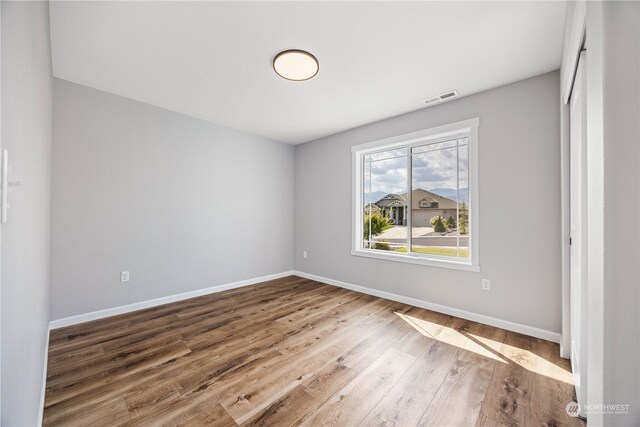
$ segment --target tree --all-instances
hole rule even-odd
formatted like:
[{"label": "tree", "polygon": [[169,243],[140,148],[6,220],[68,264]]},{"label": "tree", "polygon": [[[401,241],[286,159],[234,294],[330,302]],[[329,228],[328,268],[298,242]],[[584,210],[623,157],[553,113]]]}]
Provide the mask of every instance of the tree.
[{"label": "tree", "polygon": [[448,230],[452,230],[456,228],[456,223],[455,219],[451,216],[449,216],[449,217],[446,221],[446,226]]},{"label": "tree", "polygon": [[376,236],[382,233],[389,225],[389,219],[383,216],[378,212],[373,213],[365,216],[364,219],[364,240],[367,241],[371,240],[371,237]]},{"label": "tree", "polygon": [[459,232],[464,235],[468,234],[469,229],[468,218],[468,210],[464,202],[462,202],[459,208]]},{"label": "tree", "polygon": [[431,218],[430,222],[435,232],[442,233],[447,231],[447,228],[445,224],[445,220],[440,216],[436,216],[436,217]]}]

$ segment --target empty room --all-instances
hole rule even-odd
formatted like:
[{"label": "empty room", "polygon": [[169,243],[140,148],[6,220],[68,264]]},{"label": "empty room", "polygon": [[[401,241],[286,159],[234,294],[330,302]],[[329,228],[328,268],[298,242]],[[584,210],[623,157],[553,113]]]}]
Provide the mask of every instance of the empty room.
[{"label": "empty room", "polygon": [[0,422],[2,426],[398,426],[640,426],[640,1],[0,1]]}]

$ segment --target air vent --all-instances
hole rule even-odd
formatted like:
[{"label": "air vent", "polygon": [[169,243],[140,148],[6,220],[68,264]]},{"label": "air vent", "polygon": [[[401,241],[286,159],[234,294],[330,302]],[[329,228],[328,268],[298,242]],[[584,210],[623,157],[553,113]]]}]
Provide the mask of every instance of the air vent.
[{"label": "air vent", "polygon": [[459,96],[457,90],[451,90],[451,91],[444,93],[440,95],[429,98],[424,101],[427,104],[431,104]]}]

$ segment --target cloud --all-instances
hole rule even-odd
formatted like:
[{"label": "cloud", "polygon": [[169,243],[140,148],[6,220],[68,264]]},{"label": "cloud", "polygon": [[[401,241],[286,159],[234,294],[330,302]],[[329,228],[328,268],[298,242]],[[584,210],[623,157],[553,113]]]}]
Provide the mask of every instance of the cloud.
[{"label": "cloud", "polygon": [[[422,188],[428,190],[438,188],[448,188],[453,189],[457,188],[457,179],[466,180],[468,172],[468,149],[465,145],[457,154],[455,147],[445,149],[430,151],[414,154],[412,161],[412,176],[414,188]],[[365,187],[366,192],[405,193],[407,188],[406,157],[406,149],[390,151],[367,156],[365,167]],[[459,156],[460,163],[457,171],[456,164]]]},{"label": "cloud", "polygon": [[456,188],[456,182],[457,178],[456,173],[456,148],[452,148],[443,150],[421,153],[413,156],[413,177],[414,187],[427,189],[440,188]]},{"label": "cloud", "polygon": [[370,180],[365,179],[365,188],[367,192],[373,192],[380,191],[388,193],[401,193],[406,191],[407,185],[407,177],[406,168],[407,164],[406,149],[401,150],[395,150],[368,156],[369,163],[365,163],[365,173],[370,173]]}]

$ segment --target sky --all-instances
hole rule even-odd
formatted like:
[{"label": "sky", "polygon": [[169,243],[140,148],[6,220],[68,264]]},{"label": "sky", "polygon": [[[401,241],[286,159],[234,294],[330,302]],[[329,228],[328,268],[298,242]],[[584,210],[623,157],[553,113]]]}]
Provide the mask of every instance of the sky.
[{"label": "sky", "polygon": [[[428,190],[444,188],[453,189],[457,188],[456,152],[455,141],[453,141],[414,148],[412,163],[413,187]],[[365,192],[403,193],[407,191],[407,148],[403,148],[370,155],[365,158],[364,177]],[[468,145],[460,145],[460,164],[459,175],[461,188],[467,188],[466,179],[468,172]],[[460,141],[461,144],[466,144],[466,139]]]}]

